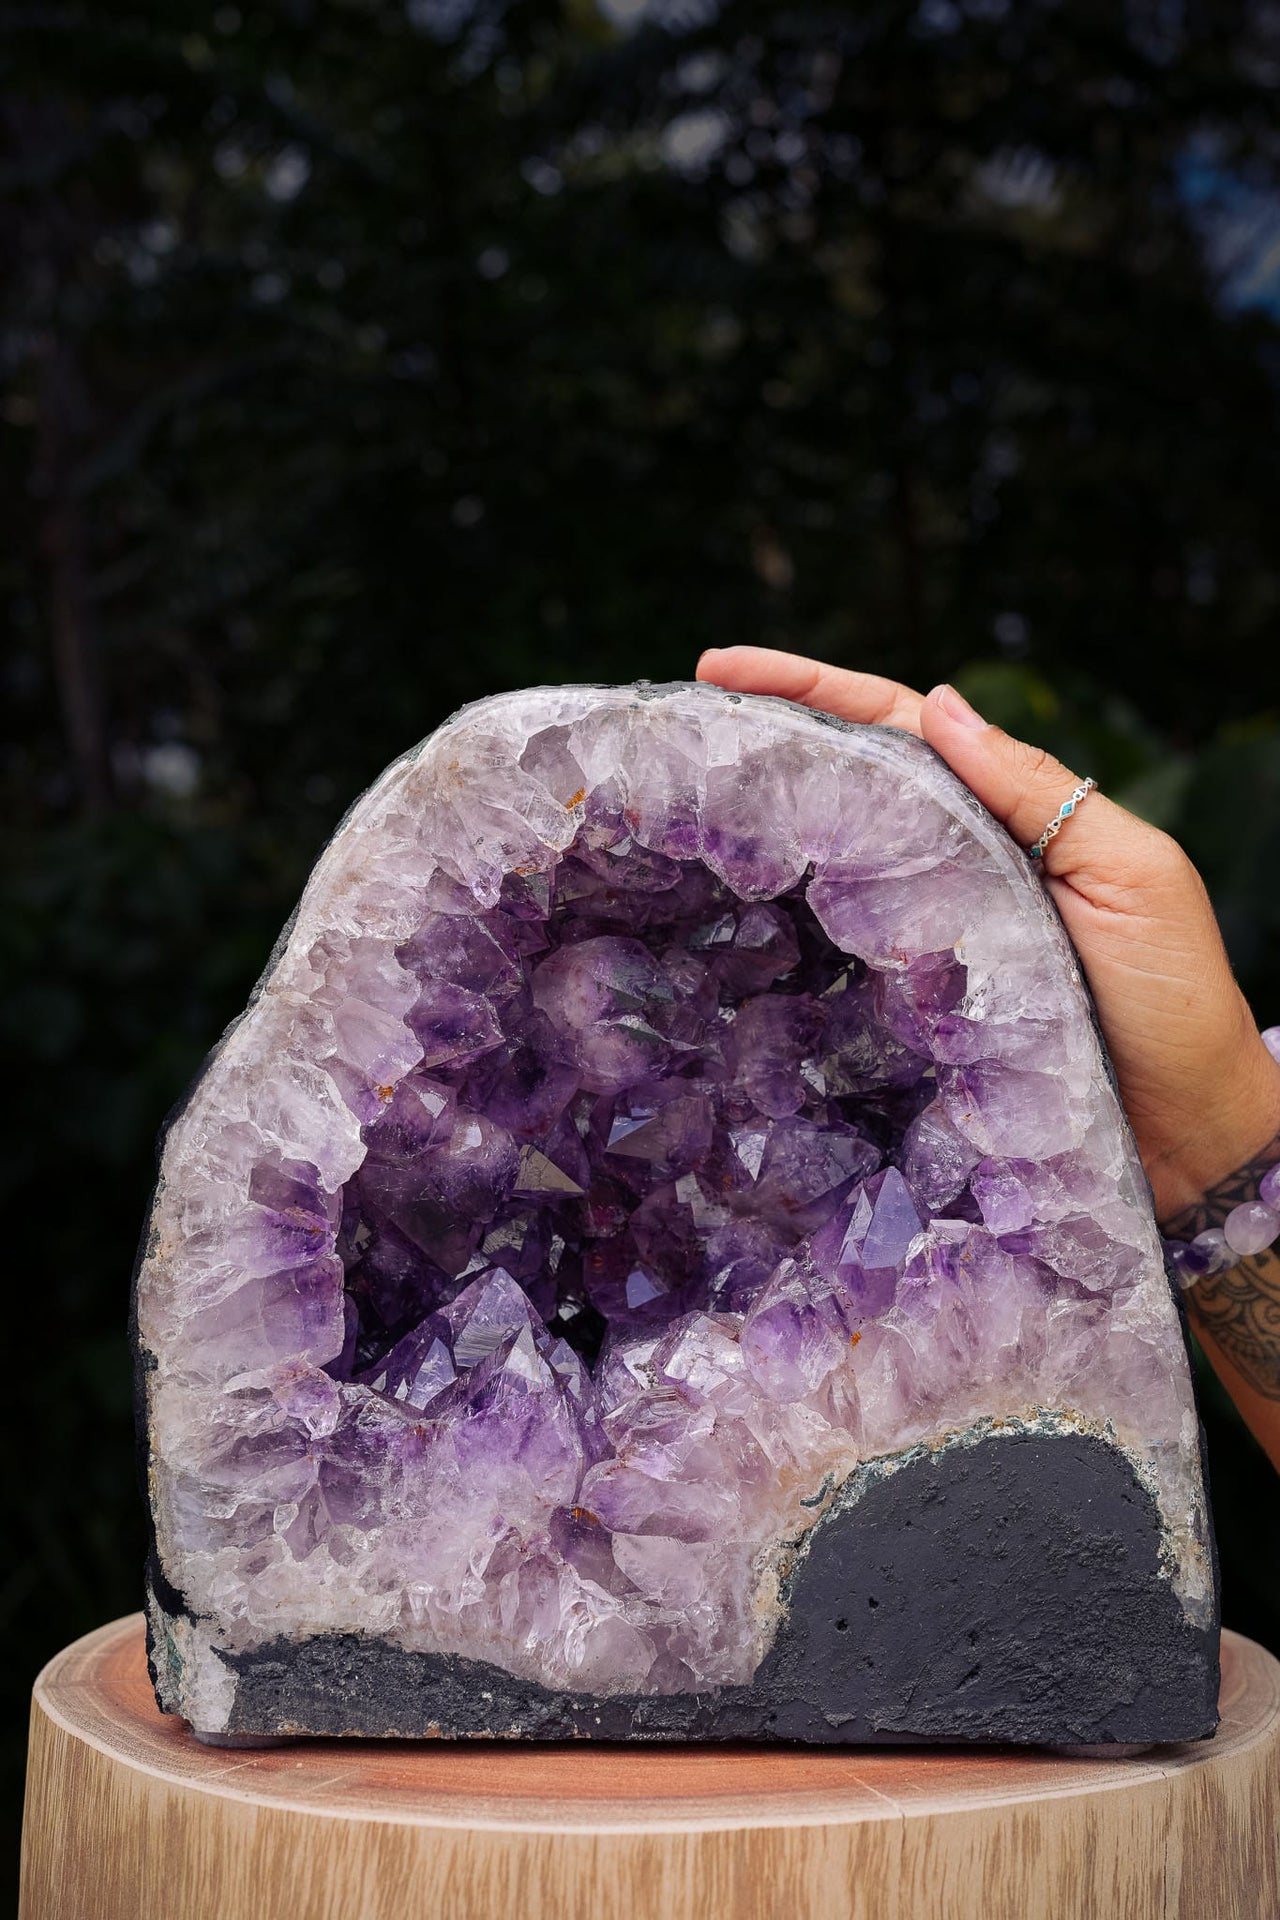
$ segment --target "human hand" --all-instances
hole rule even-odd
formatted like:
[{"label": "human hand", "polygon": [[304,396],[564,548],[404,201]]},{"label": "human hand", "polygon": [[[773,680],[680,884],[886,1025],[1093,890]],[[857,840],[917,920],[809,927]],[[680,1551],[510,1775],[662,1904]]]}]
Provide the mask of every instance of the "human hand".
[{"label": "human hand", "polygon": [[[1045,879],[1087,975],[1128,1116],[1153,1190],[1158,1218],[1167,1221],[1247,1161],[1280,1131],[1280,1066],[1267,1051],[1232,971],[1205,887],[1189,858],[1172,838],[1095,791],[1049,845],[1044,860]],[[830,667],[789,653],[739,645],[703,654],[697,678],[732,690],[780,696],[852,721],[893,725],[923,737],[1024,847],[1036,840],[1080,778],[1051,756],[989,725],[949,686],[938,687],[925,697],[887,678]]]}]

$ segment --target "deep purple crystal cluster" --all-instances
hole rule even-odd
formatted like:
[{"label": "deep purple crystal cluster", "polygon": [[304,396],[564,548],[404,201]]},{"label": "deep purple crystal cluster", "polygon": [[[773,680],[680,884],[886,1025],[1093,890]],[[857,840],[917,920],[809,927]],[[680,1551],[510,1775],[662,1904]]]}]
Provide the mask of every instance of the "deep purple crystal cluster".
[{"label": "deep purple crystal cluster", "polygon": [[705,688],[544,690],[481,703],[392,769],[349,818],[318,869],[275,967],[171,1130],[138,1297],[158,1546],[166,1579],[189,1598],[196,1620],[158,1617],[170,1703],[215,1728],[227,1684],[219,1656],[283,1635],[360,1630],[407,1648],[467,1654],[548,1686],[664,1694],[750,1680],[776,1628],[780,1567],[860,1462],[893,1459],[985,1418],[1103,1432],[1125,1448],[1161,1503],[1171,1575],[1192,1618],[1209,1595],[1195,1428],[1179,1331],[1136,1158],[1105,1073],[1070,950],[1022,856],[919,741]]}]

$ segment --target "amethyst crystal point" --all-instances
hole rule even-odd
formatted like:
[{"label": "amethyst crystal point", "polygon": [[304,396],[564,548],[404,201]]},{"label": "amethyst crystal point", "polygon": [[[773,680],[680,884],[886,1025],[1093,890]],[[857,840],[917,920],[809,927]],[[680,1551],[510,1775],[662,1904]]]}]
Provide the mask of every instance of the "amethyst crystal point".
[{"label": "amethyst crystal point", "polygon": [[339,830],[250,1009],[223,1041],[169,1132],[135,1304],[152,1511],[151,1649],[159,1700],[203,1731],[1138,1741],[1203,1734],[1214,1722],[1217,1601],[1188,1364],[1144,1184],[1065,936],[1024,856],[918,740],[704,687],[537,690],[479,703],[389,770]]}]

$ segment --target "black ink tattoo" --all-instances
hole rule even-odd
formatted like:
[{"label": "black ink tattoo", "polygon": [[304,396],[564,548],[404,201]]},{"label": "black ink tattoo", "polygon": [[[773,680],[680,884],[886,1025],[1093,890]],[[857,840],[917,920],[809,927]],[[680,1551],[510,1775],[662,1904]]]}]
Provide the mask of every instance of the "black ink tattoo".
[{"label": "black ink tattoo", "polygon": [[[1280,1400],[1280,1246],[1275,1245],[1259,1253],[1243,1257],[1228,1270],[1204,1277],[1190,1288],[1186,1297],[1192,1322],[1219,1346],[1255,1390],[1270,1399]],[[1260,1179],[1280,1158],[1280,1134],[1260,1154],[1161,1227],[1170,1239],[1189,1240],[1208,1228],[1220,1226],[1235,1206],[1257,1199]]]}]

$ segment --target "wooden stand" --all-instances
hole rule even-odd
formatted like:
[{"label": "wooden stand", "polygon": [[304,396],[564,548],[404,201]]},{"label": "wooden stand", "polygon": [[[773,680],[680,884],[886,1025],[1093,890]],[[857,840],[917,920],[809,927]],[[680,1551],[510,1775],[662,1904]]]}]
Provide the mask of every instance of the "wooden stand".
[{"label": "wooden stand", "polygon": [[262,1751],[206,1749],[156,1708],[146,1679],[141,1616],[106,1625],[54,1658],[34,1687],[23,1862],[21,1920],[775,1920],[1192,1920],[1275,1920],[1280,1913],[1280,1665],[1247,1639],[1224,1635],[1223,1724],[1215,1740],[1129,1758],[1088,1759],[1014,1750],[795,1750],[702,1746],[554,1748],[502,1744],[306,1741]]}]

